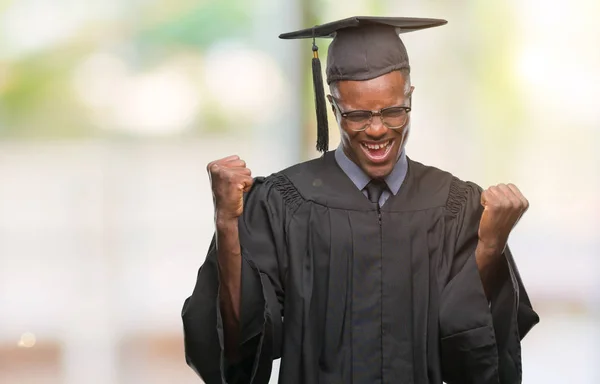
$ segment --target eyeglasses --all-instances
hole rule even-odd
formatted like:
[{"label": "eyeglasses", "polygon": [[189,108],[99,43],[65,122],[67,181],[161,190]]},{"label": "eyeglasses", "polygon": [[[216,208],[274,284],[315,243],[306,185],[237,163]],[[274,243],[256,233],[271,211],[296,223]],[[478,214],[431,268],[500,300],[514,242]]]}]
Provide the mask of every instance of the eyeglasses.
[{"label": "eyeglasses", "polygon": [[384,126],[390,129],[399,129],[405,126],[408,121],[408,115],[411,110],[411,107],[399,106],[395,106],[384,108],[378,111],[356,110],[344,112],[339,107],[336,100],[332,96],[332,102],[334,106],[339,112],[343,118],[347,120],[347,124],[348,128],[354,131],[365,131],[372,123],[373,116],[379,116]]}]

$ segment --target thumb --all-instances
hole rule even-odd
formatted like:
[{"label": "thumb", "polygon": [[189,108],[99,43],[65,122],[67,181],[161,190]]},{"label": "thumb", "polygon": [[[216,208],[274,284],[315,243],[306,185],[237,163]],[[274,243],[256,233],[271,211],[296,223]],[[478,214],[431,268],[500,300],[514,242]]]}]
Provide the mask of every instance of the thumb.
[{"label": "thumb", "polygon": [[487,204],[488,200],[488,196],[489,192],[486,190],[484,190],[481,194],[480,202],[483,207],[485,208]]},{"label": "thumb", "polygon": [[249,192],[252,186],[254,181],[253,178],[249,177],[242,180],[241,187],[242,191],[245,193]]}]

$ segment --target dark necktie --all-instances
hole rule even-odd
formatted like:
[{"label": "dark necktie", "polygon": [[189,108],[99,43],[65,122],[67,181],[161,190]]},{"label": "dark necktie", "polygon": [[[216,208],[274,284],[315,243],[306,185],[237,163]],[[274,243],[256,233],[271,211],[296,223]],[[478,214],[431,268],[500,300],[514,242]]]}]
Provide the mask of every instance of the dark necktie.
[{"label": "dark necktie", "polygon": [[371,202],[371,203],[375,203],[378,204],[380,199],[383,192],[386,188],[386,183],[383,181],[374,179],[369,182],[369,183],[366,187],[368,197]]}]

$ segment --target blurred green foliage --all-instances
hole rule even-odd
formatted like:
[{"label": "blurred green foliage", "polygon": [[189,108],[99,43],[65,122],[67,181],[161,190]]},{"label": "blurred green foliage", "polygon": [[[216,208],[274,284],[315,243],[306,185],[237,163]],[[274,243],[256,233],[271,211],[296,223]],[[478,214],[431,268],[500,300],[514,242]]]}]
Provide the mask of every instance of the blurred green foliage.
[{"label": "blurred green foliage", "polygon": [[[164,20],[145,23],[135,37],[135,43],[143,46],[176,47],[187,46],[196,49],[204,50],[216,41],[227,39],[243,39],[251,25],[250,12],[251,2],[242,0],[223,0],[219,1],[199,2],[193,8],[181,7],[179,11]],[[154,11],[159,13],[163,9],[172,7],[172,1],[160,2],[153,5]]]},{"label": "blurred green foliage", "polygon": [[[84,25],[67,39],[32,53],[10,58],[0,65],[0,75],[5,77],[0,83],[0,138],[33,139],[128,136],[111,130],[102,130],[95,126],[75,93],[72,83],[75,70],[88,55],[99,50],[117,55],[136,71],[142,71],[160,64],[174,53],[190,51],[200,55],[213,43],[222,39],[233,39],[242,40],[250,27],[250,2],[242,0],[228,0],[192,2],[185,0],[163,0],[138,4],[131,2],[123,7],[124,11],[102,25]],[[202,118],[210,124],[196,125],[191,129],[191,134],[202,132],[202,127],[223,125],[223,119],[210,111]],[[0,1],[0,15],[9,8],[10,2]]]},{"label": "blurred green foliage", "polygon": [[21,137],[25,138],[44,137],[76,137],[90,134],[92,130],[80,108],[77,107],[77,100],[69,85],[71,70],[81,53],[75,49],[66,49],[53,49],[22,58],[8,67],[8,75],[4,88],[0,94],[1,113],[0,118],[0,135],[6,137]]}]

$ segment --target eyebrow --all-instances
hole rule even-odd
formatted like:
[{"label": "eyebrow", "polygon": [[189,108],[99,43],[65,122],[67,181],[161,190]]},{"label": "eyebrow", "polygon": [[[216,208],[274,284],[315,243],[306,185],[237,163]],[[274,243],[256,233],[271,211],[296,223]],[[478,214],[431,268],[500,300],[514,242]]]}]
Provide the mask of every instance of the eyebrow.
[{"label": "eyebrow", "polygon": [[[406,102],[406,98],[401,104],[396,104],[384,107],[379,109],[379,110],[383,110],[396,107],[402,107],[409,108],[409,107]],[[372,112],[375,110],[367,109],[363,109],[357,108],[359,109],[353,108],[348,108],[347,110],[343,110],[344,113],[357,112],[361,112],[365,111],[368,112]],[[338,105],[339,108],[340,106],[338,100],[334,98],[334,99]]]}]

